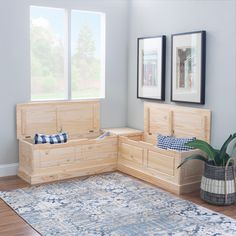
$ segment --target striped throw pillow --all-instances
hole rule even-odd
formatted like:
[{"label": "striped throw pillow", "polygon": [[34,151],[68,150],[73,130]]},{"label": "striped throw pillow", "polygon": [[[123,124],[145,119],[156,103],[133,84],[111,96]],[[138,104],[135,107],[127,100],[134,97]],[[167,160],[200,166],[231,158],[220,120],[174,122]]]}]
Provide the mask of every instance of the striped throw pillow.
[{"label": "striped throw pillow", "polygon": [[50,143],[50,144],[63,143],[67,142],[68,138],[68,134],[65,132],[61,133],[51,135],[39,134],[35,134],[34,141],[35,144],[39,144]]}]

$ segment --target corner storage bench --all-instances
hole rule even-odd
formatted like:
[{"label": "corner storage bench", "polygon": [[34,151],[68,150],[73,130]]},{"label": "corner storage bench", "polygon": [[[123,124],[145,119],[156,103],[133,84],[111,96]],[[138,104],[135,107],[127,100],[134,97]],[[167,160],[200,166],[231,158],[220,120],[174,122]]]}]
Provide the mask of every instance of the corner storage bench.
[{"label": "corner storage bench", "polygon": [[[99,113],[100,109],[100,105],[98,101],[81,101],[77,102],[63,102],[29,103],[17,105],[17,137],[19,140],[19,165],[18,176],[31,184],[41,183],[75,177],[113,171],[117,169],[117,157],[118,141],[116,135],[112,135],[100,140],[95,139],[103,133],[100,129],[100,118]],[[33,144],[33,138],[35,133],[54,134],[62,131],[67,132],[69,136],[68,143],[52,144]]]},{"label": "corner storage bench", "polygon": [[[200,153],[200,150],[194,150],[180,152],[172,150],[164,150],[157,147],[156,142],[157,134],[168,135],[173,135],[177,137],[195,137],[210,142],[211,111],[205,109],[191,108],[161,104],[151,103],[144,102],[144,131],[136,130],[129,128],[121,128],[100,130],[100,114],[99,116],[100,105],[98,101],[85,101],[71,102],[29,103],[17,105],[17,137],[19,140],[19,166],[18,175],[31,184],[35,184],[75,177],[95,174],[118,170],[146,181],[152,183],[169,191],[179,194],[190,192],[199,189],[203,166],[201,162],[197,161],[188,162],[179,169],[176,167],[188,156],[195,153]],[[69,139],[67,143],[55,144],[34,144],[33,139],[35,133],[54,134],[63,131],[69,133]],[[110,131],[110,135],[102,139],[96,139],[105,131]]]},{"label": "corner storage bench", "polygon": [[195,160],[188,162],[179,169],[176,168],[187,156],[200,152],[199,150],[181,151],[159,149],[156,145],[157,141],[157,134],[169,135],[173,135],[177,137],[195,137],[210,142],[211,111],[204,109],[192,108],[145,102],[144,107],[144,132],[135,135],[127,134],[126,135],[123,129],[124,137],[121,129],[111,129],[111,133],[119,135],[119,145],[118,164],[117,168],[121,171],[151,183],[177,194],[182,194],[194,191],[199,189],[203,166],[201,162]]}]

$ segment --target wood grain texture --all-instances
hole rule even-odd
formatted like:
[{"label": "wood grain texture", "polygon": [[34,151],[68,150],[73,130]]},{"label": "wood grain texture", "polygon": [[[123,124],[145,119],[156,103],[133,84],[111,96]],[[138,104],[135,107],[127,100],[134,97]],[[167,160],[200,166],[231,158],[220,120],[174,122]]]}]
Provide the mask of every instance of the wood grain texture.
[{"label": "wood grain texture", "polygon": [[173,176],[175,172],[175,158],[171,156],[161,154],[157,152],[149,151],[148,149],[147,160],[147,168],[159,171],[166,174],[171,175]]},{"label": "wood grain texture", "polygon": [[143,136],[139,135],[139,138],[132,138],[132,133],[137,135],[137,130],[130,130],[128,133],[124,128],[117,129],[113,129],[115,134],[119,135],[118,168],[119,170],[151,183],[155,184],[167,190],[178,194],[182,194],[198,190],[200,187],[200,183],[203,170],[203,166],[201,162],[197,161],[188,162],[180,168],[177,168],[186,157],[195,154],[203,154],[200,150],[187,151],[181,152],[173,150],[164,150],[157,147],[157,134],[169,135],[173,135],[177,137],[195,137],[210,142],[211,118],[211,112],[206,109],[202,109],[170,105],[145,102],[144,105],[144,131]]},{"label": "wood grain texture", "polygon": [[19,176],[26,181],[32,184],[36,184],[58,180],[99,173],[116,170],[118,150],[118,140],[117,136],[110,136],[100,140],[90,139],[77,140],[69,141],[65,144],[45,145],[33,145],[23,140],[19,140],[19,165],[18,176]]},{"label": "wood grain texture", "polygon": [[64,131],[68,133],[71,139],[81,137],[81,135],[85,135],[91,133],[100,134],[100,102],[96,100],[90,101],[76,101],[54,102],[41,102],[18,104],[16,110],[17,138],[22,139],[28,137],[34,137],[35,133],[52,134]]},{"label": "wood grain texture", "polygon": [[200,182],[203,170],[203,166],[201,162],[197,161],[190,162],[185,164],[181,168],[177,169],[178,165],[188,156],[193,154],[202,153],[201,151],[197,150],[193,150],[184,152],[180,152],[172,150],[167,150],[161,149],[151,143],[147,143],[146,141],[139,141],[133,140],[128,137],[124,136],[119,136],[119,140],[118,163],[117,167],[119,171],[132,175],[138,178],[146,181],[156,185],[176,194],[182,194],[195,191],[200,188]]},{"label": "wood grain texture", "polygon": [[155,144],[157,134],[168,135],[173,135],[177,137],[196,137],[200,139],[204,140],[210,143],[211,126],[211,114],[210,110],[206,109],[202,109],[189,107],[178,106],[146,102],[144,104],[144,137],[145,141]]},{"label": "wood grain texture", "polygon": [[[3,236],[38,236],[41,234],[39,234],[29,225],[14,211],[2,200],[0,198],[0,235]],[[0,191],[6,191],[15,189],[19,188],[23,188],[29,186],[29,184],[23,181],[23,180],[16,176],[9,176],[11,177],[6,177],[0,178]]]},{"label": "wood grain texture", "polygon": [[[34,230],[19,216],[4,202],[0,198],[0,235],[3,236],[39,236],[39,234]],[[192,193],[179,196],[180,198],[191,201],[197,204],[212,210],[226,215],[235,219],[236,219],[236,205],[226,206],[217,206],[211,205],[201,200],[199,196],[199,192],[192,192]],[[17,176],[13,176],[7,177],[0,178],[0,191],[6,190],[10,190],[30,186],[29,184],[25,182]]]},{"label": "wood grain texture", "polygon": [[124,127],[120,128],[115,128],[103,129],[104,131],[108,131],[113,134],[116,135],[120,135],[130,137],[128,136],[142,135],[143,133],[143,131],[127,127]]},{"label": "wood grain texture", "polygon": [[[17,105],[17,136],[19,140],[19,165],[18,176],[32,184],[36,184],[64,179],[116,170],[118,149],[118,139],[116,135],[112,135],[99,140],[95,139],[102,133],[100,130],[100,105],[99,101],[81,101],[77,102],[71,101],[65,102],[28,103]],[[69,139],[66,143],[54,144],[40,144],[34,145],[32,139],[35,133],[53,134],[62,131],[68,132]]]},{"label": "wood grain texture", "polygon": [[[158,133],[180,137],[188,137],[195,136],[209,142],[210,138],[210,134],[211,114],[209,110],[144,102],[144,132],[129,128],[116,128],[109,130],[112,135],[100,141],[93,139],[75,139],[69,140],[66,144],[44,145],[35,145],[22,139],[22,137],[32,136],[32,133],[46,131],[68,131],[69,136],[73,136],[100,132],[99,127],[99,101],[90,101],[88,102],[39,103],[22,104],[17,106],[17,133],[20,138],[19,153],[19,170],[18,175],[26,181],[35,184],[69,178],[115,170],[117,165],[119,170],[123,170],[127,173],[134,173],[135,176],[147,180],[150,176],[150,182],[166,186],[168,190],[180,194],[199,188],[199,184],[202,173],[202,165],[196,161],[194,168],[188,163],[179,169],[177,169],[178,165],[188,156],[199,151],[181,152],[162,150],[156,147],[156,137]],[[119,150],[118,152],[117,137],[119,135]]]}]

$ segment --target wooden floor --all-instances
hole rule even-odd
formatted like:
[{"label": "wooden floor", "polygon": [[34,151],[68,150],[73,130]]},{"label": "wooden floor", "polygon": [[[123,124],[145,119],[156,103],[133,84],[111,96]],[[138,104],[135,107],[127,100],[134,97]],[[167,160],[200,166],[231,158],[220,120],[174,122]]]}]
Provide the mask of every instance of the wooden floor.
[{"label": "wooden floor", "polygon": [[[0,235],[3,236],[21,236],[19,235],[26,236],[36,236],[40,235],[33,229],[20,217],[8,206],[0,199]],[[226,215],[236,219],[236,205],[229,206],[225,207],[217,206],[210,205],[202,201],[199,197],[199,191],[194,193],[188,194],[181,196],[181,198],[191,201],[197,204]],[[30,185],[28,184],[16,176],[0,178],[0,191],[10,190],[18,188],[22,188]]]}]

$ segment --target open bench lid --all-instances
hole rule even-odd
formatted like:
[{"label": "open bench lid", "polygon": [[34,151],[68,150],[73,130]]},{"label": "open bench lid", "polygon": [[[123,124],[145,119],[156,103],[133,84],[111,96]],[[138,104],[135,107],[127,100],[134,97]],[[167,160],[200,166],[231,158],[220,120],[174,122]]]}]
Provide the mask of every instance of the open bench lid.
[{"label": "open bench lid", "polygon": [[33,138],[36,133],[49,134],[53,134],[61,132],[66,132],[69,134],[69,138],[75,138],[80,137],[87,134],[99,134],[100,130],[100,105],[99,101],[67,101],[63,102],[38,102],[32,103],[18,104],[16,109],[17,111],[17,139],[29,138]]},{"label": "open bench lid", "polygon": [[156,143],[157,135],[159,134],[172,136],[179,137],[195,137],[198,139],[204,140],[210,143],[211,116],[211,112],[207,109],[203,109],[170,105],[153,103],[149,102],[144,102],[144,135],[147,142]]}]

